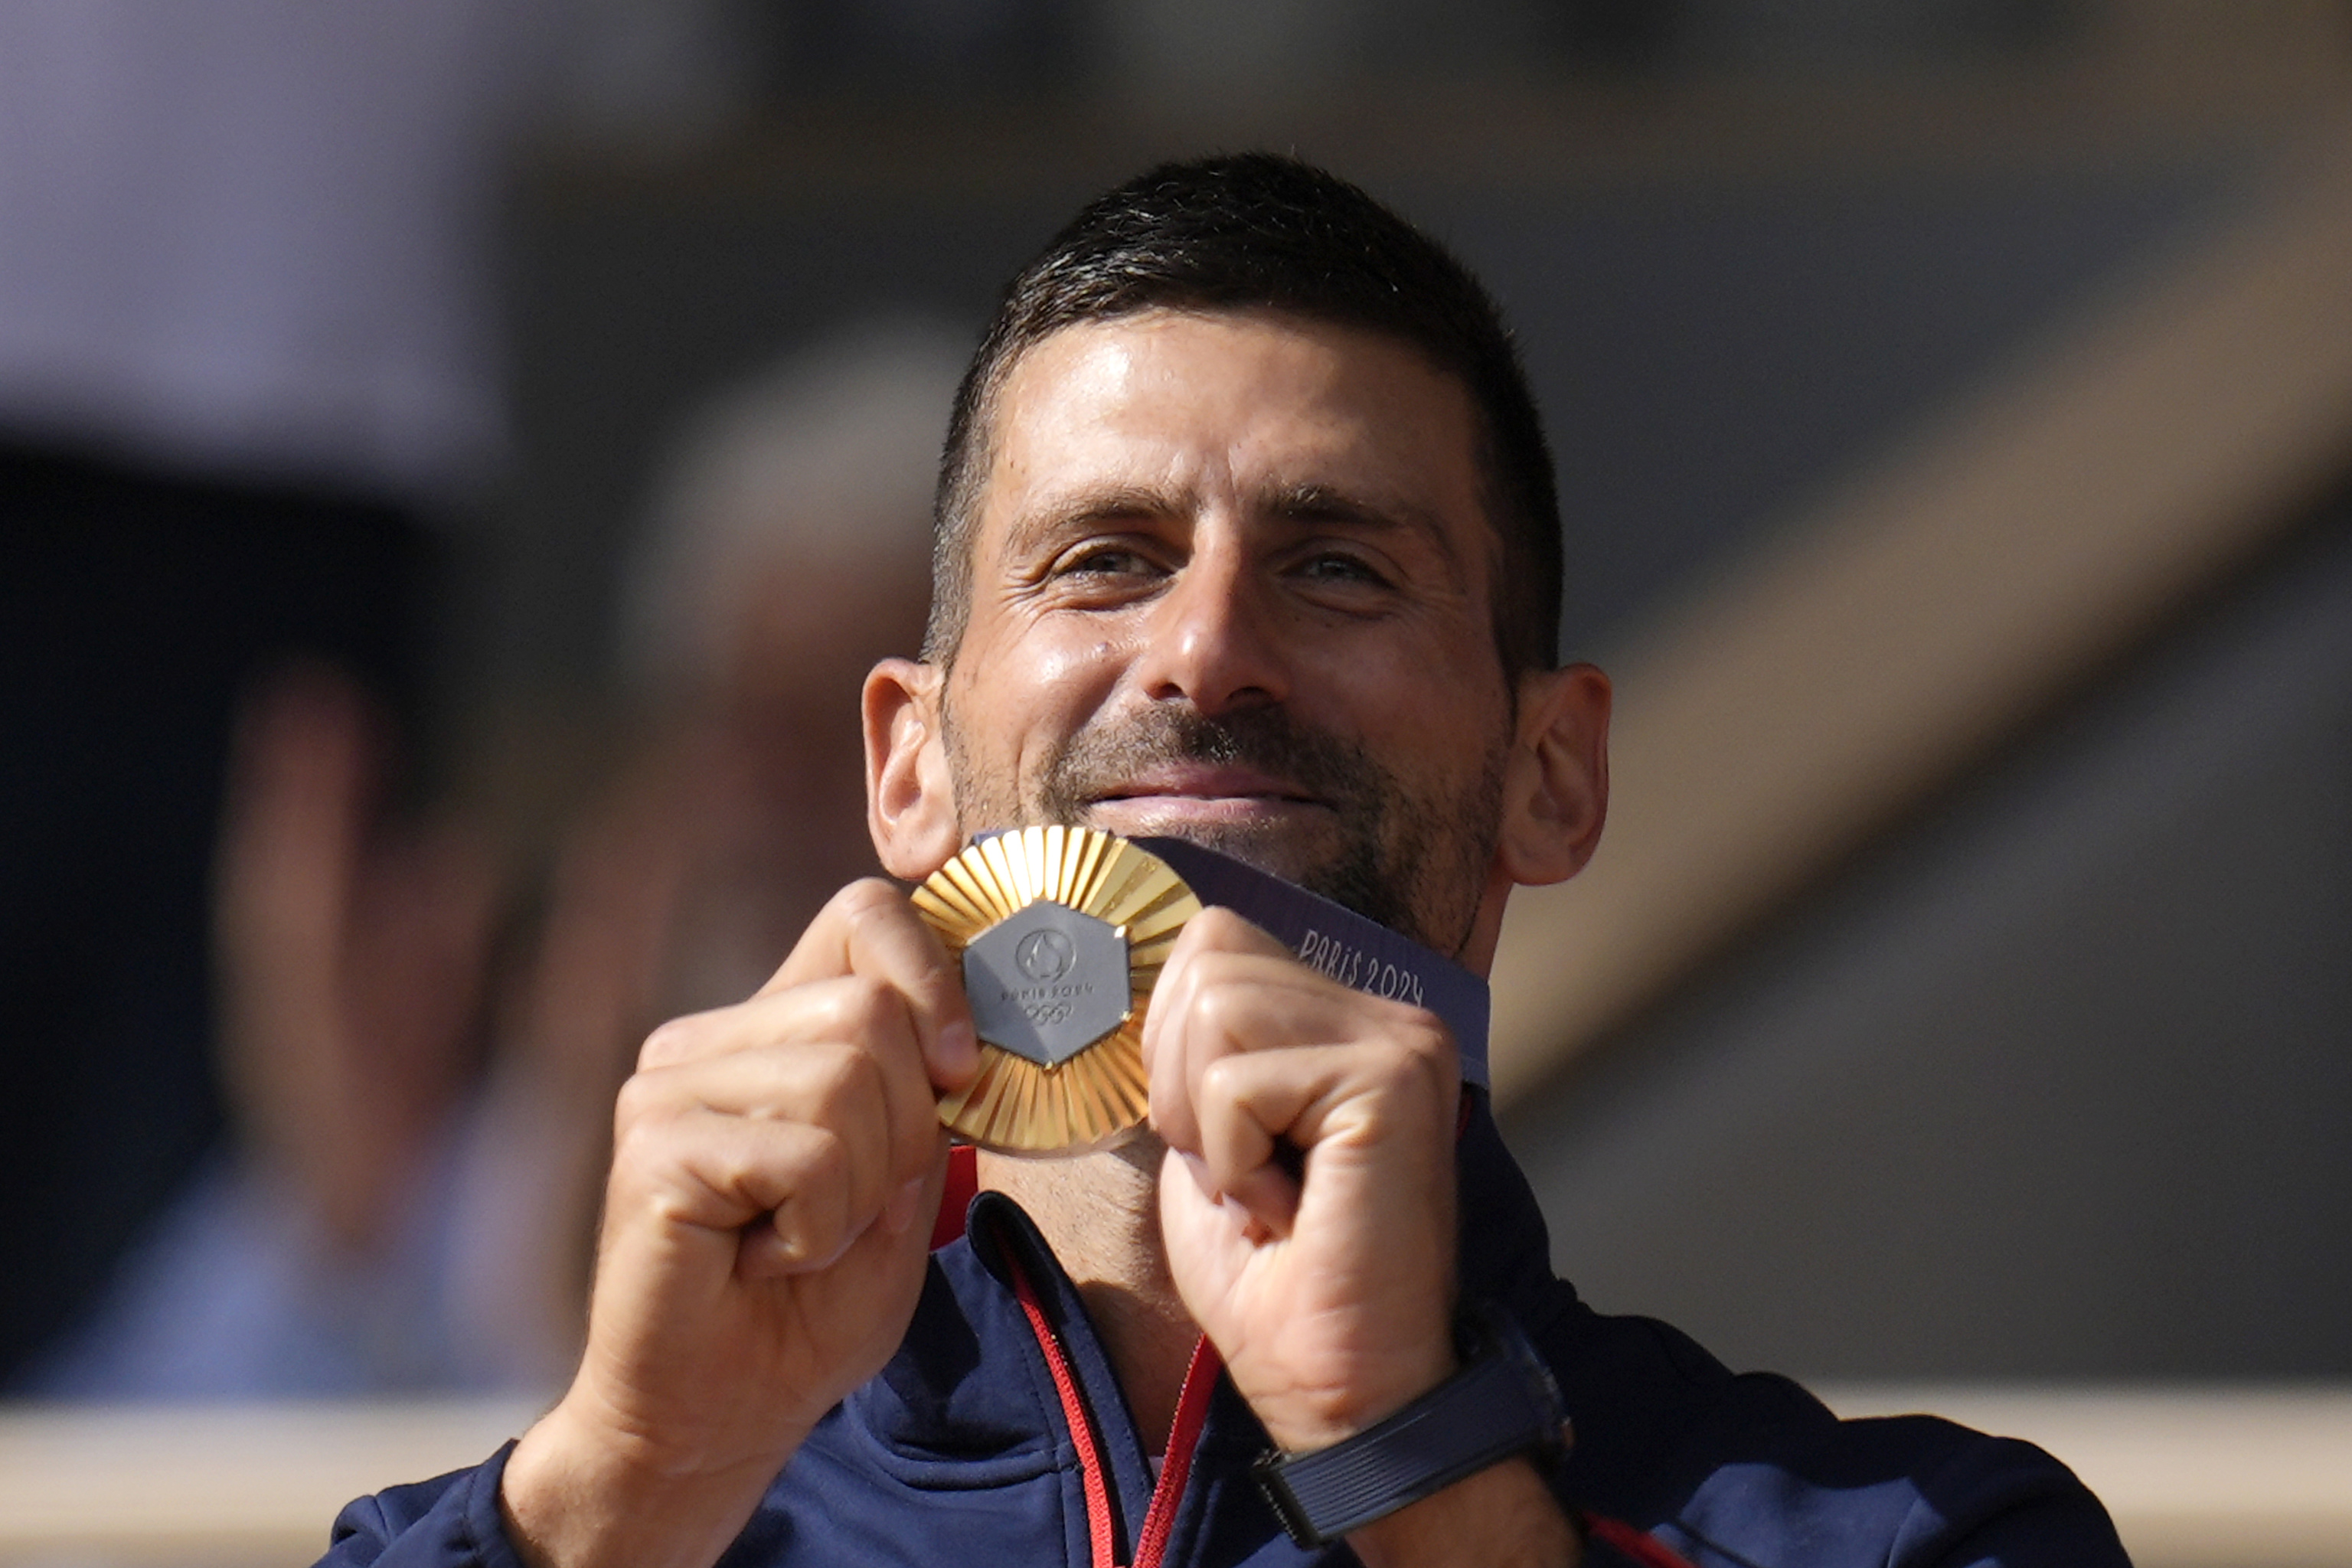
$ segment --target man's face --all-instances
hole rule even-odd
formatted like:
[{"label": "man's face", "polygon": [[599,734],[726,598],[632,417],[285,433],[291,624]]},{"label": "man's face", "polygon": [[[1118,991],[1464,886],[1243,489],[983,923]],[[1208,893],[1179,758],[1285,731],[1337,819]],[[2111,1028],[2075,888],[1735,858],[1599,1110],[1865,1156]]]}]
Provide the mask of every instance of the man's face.
[{"label": "man's face", "polygon": [[972,538],[972,605],[941,700],[960,831],[1042,822],[1081,824],[1129,836],[1169,834],[1207,844],[1324,892],[1445,952],[1461,949],[1492,877],[1512,706],[1492,630],[1493,535],[1481,502],[1475,414],[1462,386],[1387,337],[1276,315],[1160,311],[1062,329],[1016,361],[996,400],[990,465]]}]

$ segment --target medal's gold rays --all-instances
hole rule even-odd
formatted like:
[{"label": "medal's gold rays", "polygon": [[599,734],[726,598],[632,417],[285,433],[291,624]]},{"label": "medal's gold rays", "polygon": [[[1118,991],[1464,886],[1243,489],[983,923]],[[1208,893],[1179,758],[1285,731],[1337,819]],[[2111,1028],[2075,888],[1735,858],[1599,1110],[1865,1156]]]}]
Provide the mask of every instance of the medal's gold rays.
[{"label": "medal's gold rays", "polygon": [[1007,832],[969,847],[914,891],[913,903],[960,963],[963,948],[991,927],[1040,900],[1059,903],[1118,928],[1128,945],[1129,1006],[1118,1026],[1055,1067],[1043,1066],[982,1040],[979,1074],[969,1088],[940,1100],[940,1121],[960,1136],[993,1151],[1023,1154],[1077,1153],[1112,1145],[1142,1123],[1149,1104],[1139,1040],[1148,1002],[1175,938],[1201,904],[1167,864],[1122,839],[1095,830],[1055,826]]}]

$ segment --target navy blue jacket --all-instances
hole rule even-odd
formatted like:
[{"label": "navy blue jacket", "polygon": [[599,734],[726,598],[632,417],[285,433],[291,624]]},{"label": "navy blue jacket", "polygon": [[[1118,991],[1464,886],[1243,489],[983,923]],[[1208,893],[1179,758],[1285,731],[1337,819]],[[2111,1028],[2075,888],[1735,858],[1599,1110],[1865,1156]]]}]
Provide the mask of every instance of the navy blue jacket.
[{"label": "navy blue jacket", "polygon": [[[1842,1423],[1792,1382],[1764,1374],[1734,1375],[1678,1331],[1652,1320],[1597,1315],[1549,1271],[1547,1237],[1532,1194],[1482,1110],[1461,1141],[1463,1294],[1503,1303],[1550,1362],[1574,1421],[1576,1444],[1555,1480],[1564,1502],[1645,1531],[1700,1568],[2103,1567],[2128,1563],[2102,1506],[2064,1468],[2035,1447],[1921,1415]],[[1041,1342],[1015,1294],[1006,1252],[1016,1252],[1088,1408],[1111,1502],[1118,1563],[1129,1563],[1154,1486],[1144,1447],[1076,1292],[1023,1214],[1002,1196],[976,1200],[967,1237],[937,1252],[906,1342],[893,1361],[817,1427],[723,1560],[726,1568],[793,1568],[817,1563],[1088,1564],[1092,1553],[1081,1464]],[[1248,1477],[1267,1438],[1228,1380],[1219,1379],[1165,1546],[1169,1568],[1352,1563],[1344,1546],[1307,1552],[1289,1542]],[[341,1511],[326,1563],[337,1568],[520,1568],[496,1506],[504,1452],[479,1468],[362,1499]],[[1617,1561],[1597,1543],[1589,1561]]]}]

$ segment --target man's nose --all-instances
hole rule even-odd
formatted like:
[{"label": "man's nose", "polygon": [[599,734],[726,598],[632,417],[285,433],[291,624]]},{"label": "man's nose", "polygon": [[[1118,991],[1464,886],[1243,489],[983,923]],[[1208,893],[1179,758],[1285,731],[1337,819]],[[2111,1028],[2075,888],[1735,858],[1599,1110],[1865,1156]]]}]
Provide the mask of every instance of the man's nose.
[{"label": "man's nose", "polygon": [[1211,552],[1188,561],[1154,608],[1138,672],[1142,689],[1152,700],[1187,700],[1204,715],[1286,700],[1287,671],[1277,625],[1279,613],[1244,563],[1222,552]]}]

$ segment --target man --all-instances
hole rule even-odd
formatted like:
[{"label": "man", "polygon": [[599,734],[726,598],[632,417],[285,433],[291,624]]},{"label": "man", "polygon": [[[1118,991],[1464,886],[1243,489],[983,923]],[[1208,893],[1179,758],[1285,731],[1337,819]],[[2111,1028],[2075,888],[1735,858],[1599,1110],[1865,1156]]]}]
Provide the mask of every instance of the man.
[{"label": "man", "polygon": [[[1662,1324],[1597,1317],[1549,1274],[1541,1224],[1435,1016],[1339,985],[1223,909],[1193,919],[1167,962],[1144,1028],[1151,1126],[1113,1151],[1058,1162],[982,1158],[968,1235],[927,1261],[925,1231],[949,1163],[933,1102],[975,1073],[975,1036],[954,969],[896,888],[869,880],[834,900],[758,997],[657,1030],[622,1099],[587,1350],[571,1391],[509,1452],[478,1470],[355,1503],[340,1522],[336,1563],[761,1563],[880,1561],[1453,1563],[2122,1563],[2099,1505],[2045,1455],[1925,1419],[1843,1426],[1785,1381],[1734,1377]],[[1483,972],[1512,886],[1571,876],[1593,849],[1605,807],[1606,680],[1590,667],[1553,668],[1560,557],[1549,460],[1524,381],[1491,302],[1455,262],[1353,188],[1290,161],[1248,156],[1158,170],[1094,203],[1013,285],[960,395],[942,468],[933,614],[925,662],[885,661],[865,688],[869,821],[885,868],[918,879],[986,830],[1051,821],[1195,840],[1322,892]],[[1528,1392],[1515,1334],[1547,1363],[1576,1436],[1564,1460],[1530,1433],[1465,1468],[1459,1431]],[[1251,1474],[1268,1454],[1350,1468],[1352,1504],[1304,1503],[1288,1530]],[[1493,1344],[1454,1338],[1462,1315],[1487,1323]]]}]

